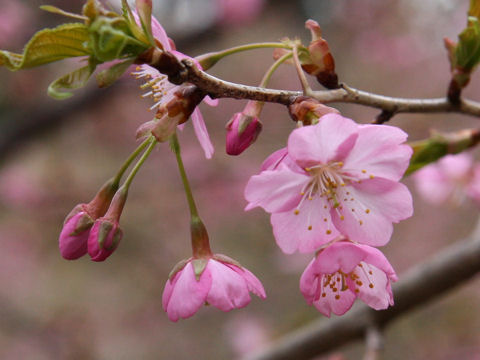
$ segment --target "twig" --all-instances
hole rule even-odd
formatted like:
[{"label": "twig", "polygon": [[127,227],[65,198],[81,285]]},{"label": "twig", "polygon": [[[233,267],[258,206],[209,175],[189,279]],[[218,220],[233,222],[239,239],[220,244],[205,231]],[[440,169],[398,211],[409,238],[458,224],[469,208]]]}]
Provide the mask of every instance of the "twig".
[{"label": "twig", "polygon": [[346,315],[329,320],[323,318],[292,333],[279,340],[270,347],[248,357],[247,360],[300,360],[309,359],[320,354],[328,352],[352,341],[361,339],[368,328],[375,324],[380,329],[384,327],[399,316],[416,307],[436,298],[440,295],[467,281],[480,271],[480,234],[478,230],[472,240],[466,240],[456,243],[427,261],[414,267],[408,273],[401,277],[401,281],[394,286],[395,306],[383,311],[376,311],[362,304]]}]

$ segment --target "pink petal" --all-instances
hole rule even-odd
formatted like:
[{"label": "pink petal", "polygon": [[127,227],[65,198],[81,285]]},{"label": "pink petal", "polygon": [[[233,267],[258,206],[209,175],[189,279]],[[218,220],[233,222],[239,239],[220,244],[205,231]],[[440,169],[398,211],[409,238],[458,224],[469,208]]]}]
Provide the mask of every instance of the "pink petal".
[{"label": "pink petal", "polygon": [[319,275],[314,266],[316,259],[314,258],[308,265],[302,275],[300,279],[300,290],[305,298],[308,304],[311,306],[319,290],[320,291],[319,287],[318,276]]},{"label": "pink petal", "polygon": [[[350,240],[368,245],[379,246],[385,245],[390,239],[393,229],[392,222],[396,222],[410,217],[413,213],[413,208],[411,195],[408,189],[405,185],[390,180],[379,178],[363,180],[360,184],[355,183],[350,186],[340,188],[337,193],[341,207],[331,211],[333,222],[339,231],[347,236]],[[345,192],[349,192],[348,196]]]},{"label": "pink petal", "polygon": [[223,311],[229,311],[235,308],[241,308],[246,306],[251,300],[246,282],[241,275],[222,263],[214,260],[210,260],[205,271],[211,274],[212,281],[211,286],[206,299],[207,302]]},{"label": "pink petal", "polygon": [[241,268],[237,268],[239,267],[233,265],[229,265],[230,269],[231,268],[240,275],[242,276],[246,283],[248,290],[256,295],[261,298],[264,299],[266,298],[266,294],[263,286],[259,279],[252,273],[247,269],[243,267]]},{"label": "pink petal", "polygon": [[[362,263],[362,268],[358,268],[355,273],[359,278],[358,280],[362,282],[362,286],[356,286],[358,292],[357,296],[369,306],[376,310],[386,309],[393,301],[392,293],[388,291],[389,287],[389,281],[385,273],[374,266],[366,263]],[[352,280],[348,279],[350,288],[355,287]]]},{"label": "pink petal", "polygon": [[271,214],[271,221],[276,241],[279,247],[287,254],[291,254],[298,250],[303,253],[306,253],[314,251],[324,244],[336,238],[340,234],[332,223],[329,210],[324,208],[327,203],[323,198],[317,197],[312,200],[304,200],[299,210],[298,215],[296,215],[293,209],[285,212]]},{"label": "pink petal", "polygon": [[198,140],[202,147],[205,153],[205,158],[210,159],[214,153],[214,149],[212,144],[202,115],[200,111],[197,107],[193,112],[191,116],[194,128],[194,130]]},{"label": "pink petal", "polygon": [[309,176],[291,171],[287,167],[272,171],[268,170],[251,177],[246,186],[244,196],[249,203],[245,210],[249,210],[255,207],[259,206],[263,208],[268,212],[278,212],[290,210],[298,204],[302,196],[301,192],[304,186],[309,180]]},{"label": "pink petal", "polygon": [[283,148],[276,151],[267,157],[267,159],[263,162],[261,167],[261,171],[270,170],[275,170],[279,164],[286,157],[288,153],[287,148]]},{"label": "pink petal", "polygon": [[191,261],[175,276],[177,277],[172,285],[173,289],[165,287],[164,296],[165,301],[164,308],[170,320],[176,322],[180,318],[187,318],[192,316],[196,313],[206,300],[209,291],[212,285],[212,278],[209,272],[205,271],[202,274],[199,281],[196,280]]},{"label": "pink petal", "polygon": [[340,160],[344,158],[353,146],[356,140],[358,125],[351,120],[343,117],[337,114],[328,114],[320,118],[320,122],[316,125],[310,126],[305,126],[294,130],[289,137],[288,142],[288,153],[300,166],[305,167],[314,164],[325,164],[333,160]]},{"label": "pink petal", "polygon": [[209,96],[207,95],[204,99],[203,101],[208,105],[214,107],[218,106],[219,102],[219,99],[213,99]]},{"label": "pink petal", "polygon": [[340,241],[329,246],[320,252],[312,264],[312,267],[317,274],[332,274],[341,270],[342,272],[347,274],[353,271],[362,260],[364,260],[367,254],[363,248],[350,242]]},{"label": "pink petal", "polygon": [[355,145],[344,160],[344,169],[351,169],[366,170],[364,177],[372,175],[398,181],[403,175],[409,164],[409,161],[413,151],[409,145],[400,145],[405,142],[408,135],[400,129],[395,127],[383,125],[363,125],[359,127],[359,135]]},{"label": "pink petal", "polygon": [[169,39],[164,29],[155,17],[152,16],[152,31],[154,38],[160,42],[165,50],[167,51],[171,51],[173,49],[171,48]]},{"label": "pink petal", "polygon": [[389,279],[397,282],[398,278],[393,268],[383,253],[379,250],[370,246],[358,244],[357,246],[363,250],[366,255],[364,259],[365,262],[374,266],[379,269],[386,274]]}]

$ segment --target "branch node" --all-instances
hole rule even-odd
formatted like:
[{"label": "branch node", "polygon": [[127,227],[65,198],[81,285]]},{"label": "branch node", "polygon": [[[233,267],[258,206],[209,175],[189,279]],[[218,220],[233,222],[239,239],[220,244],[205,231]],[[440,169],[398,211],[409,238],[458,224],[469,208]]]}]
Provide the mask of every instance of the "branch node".
[{"label": "branch node", "polygon": [[378,114],[374,121],[373,120],[372,124],[383,124],[388,121],[395,115],[395,111],[387,110],[382,110],[380,114]]}]

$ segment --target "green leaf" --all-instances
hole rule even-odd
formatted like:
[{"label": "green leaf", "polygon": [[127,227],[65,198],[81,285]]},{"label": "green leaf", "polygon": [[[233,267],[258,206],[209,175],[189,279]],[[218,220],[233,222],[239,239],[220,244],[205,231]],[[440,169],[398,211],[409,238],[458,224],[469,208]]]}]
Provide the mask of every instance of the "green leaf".
[{"label": "green leaf", "polygon": [[440,139],[428,139],[412,144],[411,145],[414,151],[410,161],[410,164],[405,173],[405,176],[409,175],[412,173],[429,164],[436,161],[447,154],[448,154],[448,145],[444,142],[438,140]]},{"label": "green leaf", "polygon": [[73,23],[71,24],[64,24],[52,29],[45,29],[40,31],[35,34],[25,47],[23,54],[18,54],[7,51],[0,51],[0,66],[4,66],[13,71],[34,67],[72,57],[86,56],[90,55],[90,51],[84,46],[89,41],[87,27],[81,23]]},{"label": "green leaf", "polygon": [[121,77],[130,66],[134,63],[135,59],[129,59],[125,61],[118,63],[107,69],[100,72],[96,75],[96,79],[99,87],[103,88],[107,87],[111,85]]},{"label": "green leaf", "polygon": [[73,94],[70,92],[64,92],[59,89],[77,89],[85,86],[88,80],[92,74],[95,69],[95,65],[90,64],[72,72],[61,77],[50,84],[48,88],[48,93],[51,97],[56,99],[61,100],[71,97]]}]

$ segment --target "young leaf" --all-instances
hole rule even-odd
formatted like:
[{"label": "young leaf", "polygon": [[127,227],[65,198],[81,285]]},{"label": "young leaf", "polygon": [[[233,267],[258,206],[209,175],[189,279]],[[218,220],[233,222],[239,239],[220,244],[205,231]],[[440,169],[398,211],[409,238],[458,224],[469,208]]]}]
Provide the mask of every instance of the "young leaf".
[{"label": "young leaf", "polygon": [[18,54],[7,51],[0,50],[0,66],[4,66],[12,71],[39,66],[45,64],[72,57],[86,56],[90,55],[90,51],[84,46],[89,40],[87,27],[83,24],[79,23],[63,24],[53,29],[45,29],[40,31],[35,34],[25,47],[23,54]]},{"label": "young leaf", "polygon": [[128,60],[118,63],[114,65],[107,69],[100,72],[96,75],[96,79],[99,87],[103,88],[107,87],[111,85],[121,77],[130,66],[134,63],[135,59],[128,59]]},{"label": "young leaf", "polygon": [[79,20],[88,20],[88,17],[68,12],[54,6],[50,5],[42,5],[41,7],[40,5],[40,9],[48,12],[58,14],[64,16],[73,18]]},{"label": "young leaf", "polygon": [[61,100],[71,97],[73,94],[70,92],[63,92],[58,90],[63,89],[77,89],[83,87],[85,85],[95,69],[95,65],[90,64],[72,72],[61,77],[50,84],[48,88],[48,93],[51,97],[56,99]]}]

